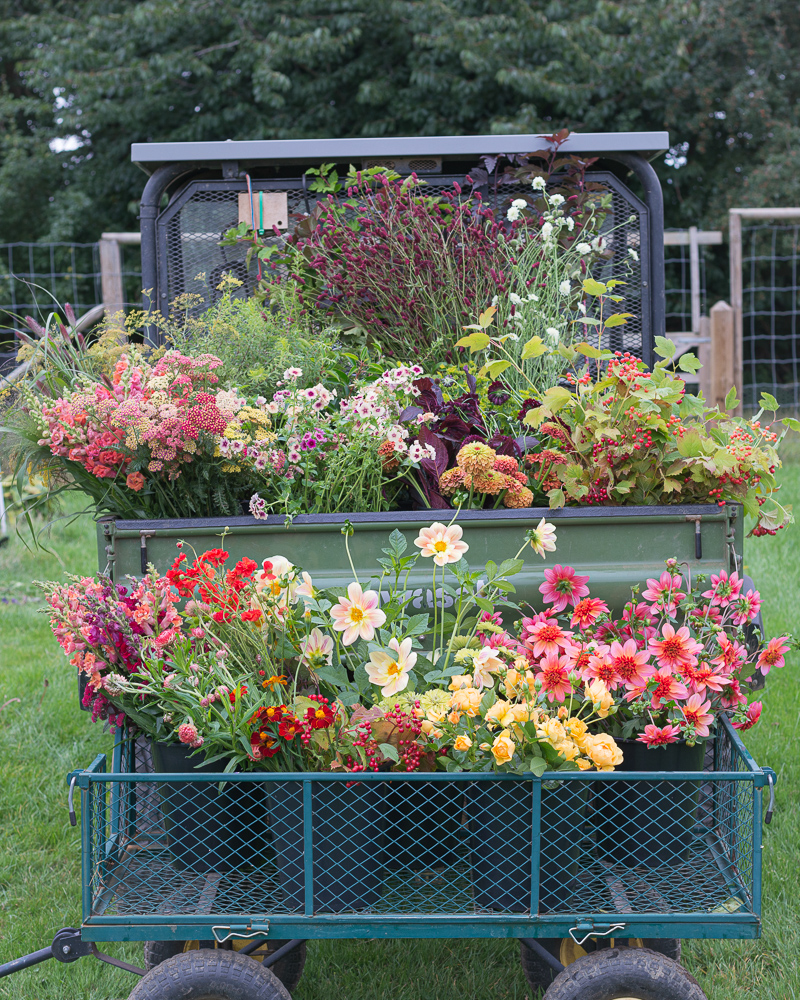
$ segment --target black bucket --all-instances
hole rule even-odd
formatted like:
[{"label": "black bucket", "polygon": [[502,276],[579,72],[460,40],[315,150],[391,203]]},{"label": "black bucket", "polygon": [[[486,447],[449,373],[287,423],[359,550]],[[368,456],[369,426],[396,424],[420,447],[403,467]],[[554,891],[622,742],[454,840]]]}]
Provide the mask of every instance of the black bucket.
[{"label": "black bucket", "polygon": [[416,871],[452,867],[462,859],[467,832],[465,808],[465,782],[405,782],[387,782],[385,788],[385,846],[384,861],[387,868],[392,870],[405,869]]},{"label": "black bucket", "polygon": [[[362,782],[349,786],[344,782],[312,782],[313,911],[332,913],[370,908],[380,899],[383,876],[381,871],[383,818],[381,790],[375,782]],[[293,911],[304,911],[306,902],[305,869],[305,841],[302,781],[266,782],[266,789],[275,865],[285,907]]]},{"label": "black bucket", "polygon": [[532,830],[532,782],[475,782],[470,790],[469,805],[474,895],[479,908],[515,912],[527,912],[530,907],[533,850],[539,850],[539,910],[545,912],[555,908],[560,897],[577,872],[587,794],[584,781],[559,782],[555,787],[542,786],[539,831]]},{"label": "black bucket", "polygon": [[617,770],[635,772],[665,772],[663,779],[625,782],[594,783],[591,807],[598,856],[610,863],[627,867],[646,866],[667,866],[684,863],[695,838],[693,831],[697,822],[698,804],[702,781],[669,780],[669,772],[703,772],[706,744],[700,743],[690,746],[685,743],[676,743],[649,750],[643,743],[633,740],[618,740],[625,759]]}]

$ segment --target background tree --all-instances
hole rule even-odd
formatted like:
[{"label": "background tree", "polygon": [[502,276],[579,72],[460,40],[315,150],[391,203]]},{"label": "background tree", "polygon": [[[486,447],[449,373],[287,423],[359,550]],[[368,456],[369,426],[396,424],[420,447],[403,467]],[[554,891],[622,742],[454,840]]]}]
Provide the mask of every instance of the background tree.
[{"label": "background tree", "polygon": [[129,161],[131,141],[555,131],[562,126],[587,131],[669,129],[673,150],[656,165],[665,183],[668,225],[721,225],[727,205],[799,203],[800,20],[795,0],[492,0],[12,0],[0,0],[0,240],[96,239],[103,229],[134,229],[143,176]]}]

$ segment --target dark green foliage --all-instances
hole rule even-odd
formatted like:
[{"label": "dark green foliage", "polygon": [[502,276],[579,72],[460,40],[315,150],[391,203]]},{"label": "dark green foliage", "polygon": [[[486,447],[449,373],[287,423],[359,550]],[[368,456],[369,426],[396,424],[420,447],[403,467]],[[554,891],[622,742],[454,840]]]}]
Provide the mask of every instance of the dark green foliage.
[{"label": "dark green foliage", "polygon": [[[133,229],[144,176],[128,161],[131,141],[548,131],[564,126],[583,131],[669,129],[679,169],[660,158],[658,168],[667,189],[668,225],[719,224],[729,204],[797,203],[799,199],[800,20],[794,0],[527,0],[81,0],[0,0],[0,239],[95,239],[103,229]],[[82,147],[52,154],[47,143],[66,136],[79,136]]]}]

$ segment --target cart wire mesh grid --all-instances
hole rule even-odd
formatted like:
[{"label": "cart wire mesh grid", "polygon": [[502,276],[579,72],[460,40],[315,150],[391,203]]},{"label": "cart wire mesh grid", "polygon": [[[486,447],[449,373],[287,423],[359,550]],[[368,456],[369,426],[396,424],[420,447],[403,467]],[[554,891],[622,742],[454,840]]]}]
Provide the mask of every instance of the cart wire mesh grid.
[{"label": "cart wire mesh grid", "polygon": [[159,924],[176,915],[214,916],[349,914],[448,918],[480,915],[602,913],[623,917],[638,914],[758,914],[760,899],[753,861],[760,848],[760,774],[728,725],[721,727],[704,772],[627,774],[621,780],[594,773],[574,773],[572,778],[517,779],[499,775],[367,775],[358,782],[328,775],[249,775],[220,783],[219,776],[152,774],[146,741],[129,739],[122,749],[120,774],[103,774],[102,756],[82,775],[85,925],[143,916]]}]

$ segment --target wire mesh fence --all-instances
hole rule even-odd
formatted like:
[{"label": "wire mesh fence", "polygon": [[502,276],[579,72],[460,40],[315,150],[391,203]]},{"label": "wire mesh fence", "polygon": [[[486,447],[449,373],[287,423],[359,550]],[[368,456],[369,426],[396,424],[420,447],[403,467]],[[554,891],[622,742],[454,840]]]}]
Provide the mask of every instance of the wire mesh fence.
[{"label": "wire mesh fence", "polygon": [[[0,245],[0,354],[12,357],[15,350],[15,331],[22,328],[27,315],[40,320],[69,302],[78,317],[103,301],[99,243],[56,243],[46,244],[19,242]],[[138,305],[141,299],[141,275],[139,246],[122,245],[122,275],[126,305]]]},{"label": "wire mesh fence", "polygon": [[[692,294],[690,268],[690,248],[688,244],[680,245],[665,243],[665,269],[666,329],[667,333],[689,332],[692,328]],[[699,263],[701,315],[708,315],[707,266],[708,251],[713,248],[703,245],[699,245]],[[671,230],[667,232],[684,232]]]},{"label": "wire mesh fence", "polygon": [[800,234],[800,219],[794,222],[766,220],[742,226],[742,344],[745,409],[755,409],[762,391],[770,393],[784,406],[797,410],[800,406],[800,299],[798,295],[798,241]]}]

